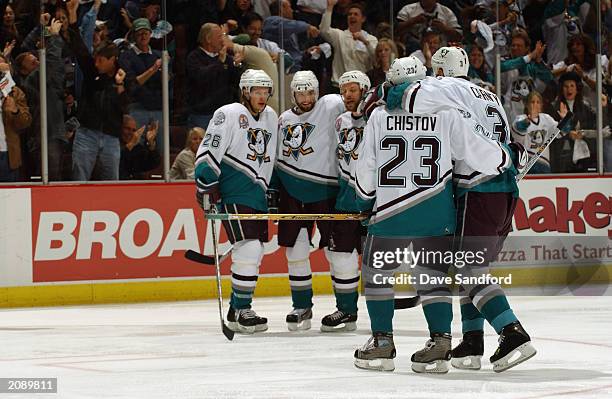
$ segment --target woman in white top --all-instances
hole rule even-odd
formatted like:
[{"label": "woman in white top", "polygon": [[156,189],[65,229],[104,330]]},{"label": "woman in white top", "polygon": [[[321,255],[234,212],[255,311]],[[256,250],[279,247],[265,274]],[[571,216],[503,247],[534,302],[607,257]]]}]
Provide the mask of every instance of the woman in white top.
[{"label": "woman in white top", "polygon": [[[527,97],[525,101],[525,114],[517,116],[512,125],[512,134],[514,141],[521,143],[527,150],[530,157],[535,156],[538,148],[547,138],[550,133],[553,132],[557,122],[549,115],[542,112],[543,102],[542,94],[534,90]],[[529,174],[538,174],[551,173],[550,158],[550,152],[548,147],[542,154],[536,163],[529,172]]]},{"label": "woman in white top", "polygon": [[193,127],[188,133],[185,147],[176,157],[170,171],[170,177],[172,180],[185,179],[194,179],[195,157],[200,144],[205,134],[205,130],[199,127]]}]

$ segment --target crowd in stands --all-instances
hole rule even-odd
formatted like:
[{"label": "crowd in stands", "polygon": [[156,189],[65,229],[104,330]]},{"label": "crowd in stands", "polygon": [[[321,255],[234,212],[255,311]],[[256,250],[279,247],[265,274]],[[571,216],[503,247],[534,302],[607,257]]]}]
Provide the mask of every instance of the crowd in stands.
[{"label": "crowd in stands", "polygon": [[[46,48],[46,88],[49,180],[86,180],[148,179],[161,174],[164,143],[162,139],[162,49],[169,52],[171,178],[192,179],[194,155],[215,109],[238,100],[238,79],[246,68],[264,69],[279,86],[279,67],[284,64],[285,100],[276,89],[269,103],[277,112],[282,102],[291,107],[289,83],[296,70],[312,70],[319,79],[321,95],[338,92],[338,78],[344,71],[357,69],[366,72],[374,85],[383,82],[392,60],[413,54],[431,68],[431,55],[442,45],[464,46],[470,61],[469,79],[485,89],[495,91],[495,53],[501,53],[501,91],[513,138],[534,150],[545,138],[551,126],[571,110],[573,120],[534,169],[535,173],[595,172],[597,167],[596,95],[596,45],[600,41],[603,86],[602,111],[604,127],[608,125],[608,111],[612,109],[612,63],[607,62],[612,48],[612,7],[609,0],[601,0],[602,31],[598,32],[596,0],[419,0],[280,0],[55,0],[53,0],[0,0],[0,96],[2,100],[0,126],[0,182],[31,181],[41,175],[40,48]],[[604,170],[612,172],[612,141],[608,127],[604,129]],[[395,19],[390,21],[389,9],[394,11]]]}]

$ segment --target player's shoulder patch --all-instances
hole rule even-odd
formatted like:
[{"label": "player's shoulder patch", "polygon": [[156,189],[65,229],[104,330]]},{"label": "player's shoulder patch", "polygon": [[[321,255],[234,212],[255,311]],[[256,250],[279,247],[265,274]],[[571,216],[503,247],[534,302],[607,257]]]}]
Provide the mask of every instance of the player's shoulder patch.
[{"label": "player's shoulder patch", "polygon": [[239,116],[238,120],[239,122],[239,127],[243,129],[245,129],[249,127],[249,125],[248,118],[246,114],[241,113]]},{"label": "player's shoulder patch", "polygon": [[219,111],[216,112],[213,117],[213,124],[216,126],[220,125],[224,123],[226,119],[225,113],[224,112],[219,110]]}]

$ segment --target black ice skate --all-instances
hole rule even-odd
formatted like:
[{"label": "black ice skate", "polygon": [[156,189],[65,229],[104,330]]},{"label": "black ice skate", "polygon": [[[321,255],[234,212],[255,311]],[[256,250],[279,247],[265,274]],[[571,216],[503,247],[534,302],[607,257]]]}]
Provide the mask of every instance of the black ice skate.
[{"label": "black ice skate", "polygon": [[289,331],[307,330],[311,328],[312,311],[311,308],[304,309],[294,308],[295,309],[286,316],[286,320]]},{"label": "black ice skate", "polygon": [[411,358],[412,362],[412,371],[419,373],[447,373],[449,369],[448,363],[451,358],[451,334],[433,333],[427,342],[425,348],[413,354]]},{"label": "black ice skate", "polygon": [[383,371],[393,371],[395,368],[393,359],[396,355],[396,352],[393,340],[393,333],[388,333],[376,332],[360,349],[356,349],[354,355],[354,363],[356,367],[364,369]]},{"label": "black ice skate", "polygon": [[483,330],[478,330],[476,331],[470,331],[463,334],[463,338],[459,344],[452,351],[452,358],[451,362],[452,366],[459,369],[478,370],[481,368],[481,361],[484,351],[484,347]]},{"label": "black ice skate", "polygon": [[334,313],[327,315],[322,319],[321,324],[320,330],[323,332],[354,331],[356,328],[357,314],[347,313],[337,309]]},{"label": "black ice skate", "polygon": [[267,318],[259,317],[252,309],[235,309],[230,307],[227,315],[228,327],[233,331],[245,334],[252,334],[256,332],[266,331],[268,329],[267,322]]},{"label": "black ice skate", "polygon": [[489,358],[493,366],[494,372],[502,372],[519,364],[531,358],[537,353],[535,349],[531,344],[529,335],[526,333],[521,324],[517,321],[505,326],[502,330],[499,339],[499,346],[494,355]]}]

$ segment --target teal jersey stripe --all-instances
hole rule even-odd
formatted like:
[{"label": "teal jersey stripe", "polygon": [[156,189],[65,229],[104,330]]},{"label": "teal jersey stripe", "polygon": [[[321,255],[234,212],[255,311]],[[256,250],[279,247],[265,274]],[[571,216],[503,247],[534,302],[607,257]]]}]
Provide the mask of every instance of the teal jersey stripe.
[{"label": "teal jersey stripe", "polygon": [[349,185],[347,180],[339,176],[339,192],[337,198],[335,207],[338,211],[349,212],[359,212],[356,202],[356,193],[353,187]]},{"label": "teal jersey stripe", "polygon": [[515,178],[516,174],[509,171],[507,171],[487,181],[470,188],[467,188],[456,186],[456,193],[457,197],[461,197],[467,192],[481,192],[488,193],[503,192],[512,193],[516,199],[519,195],[519,189]]},{"label": "teal jersey stripe", "polygon": [[295,177],[277,168],[276,172],[285,190],[294,198],[304,203],[309,203],[321,201],[338,196],[339,187],[335,185],[322,184]]},{"label": "teal jersey stripe", "polygon": [[432,197],[393,216],[381,221],[368,226],[368,233],[377,236],[413,236],[417,237],[436,236],[443,236],[455,233],[456,223],[456,210],[453,198],[453,186],[451,181],[448,180],[443,191]]}]

